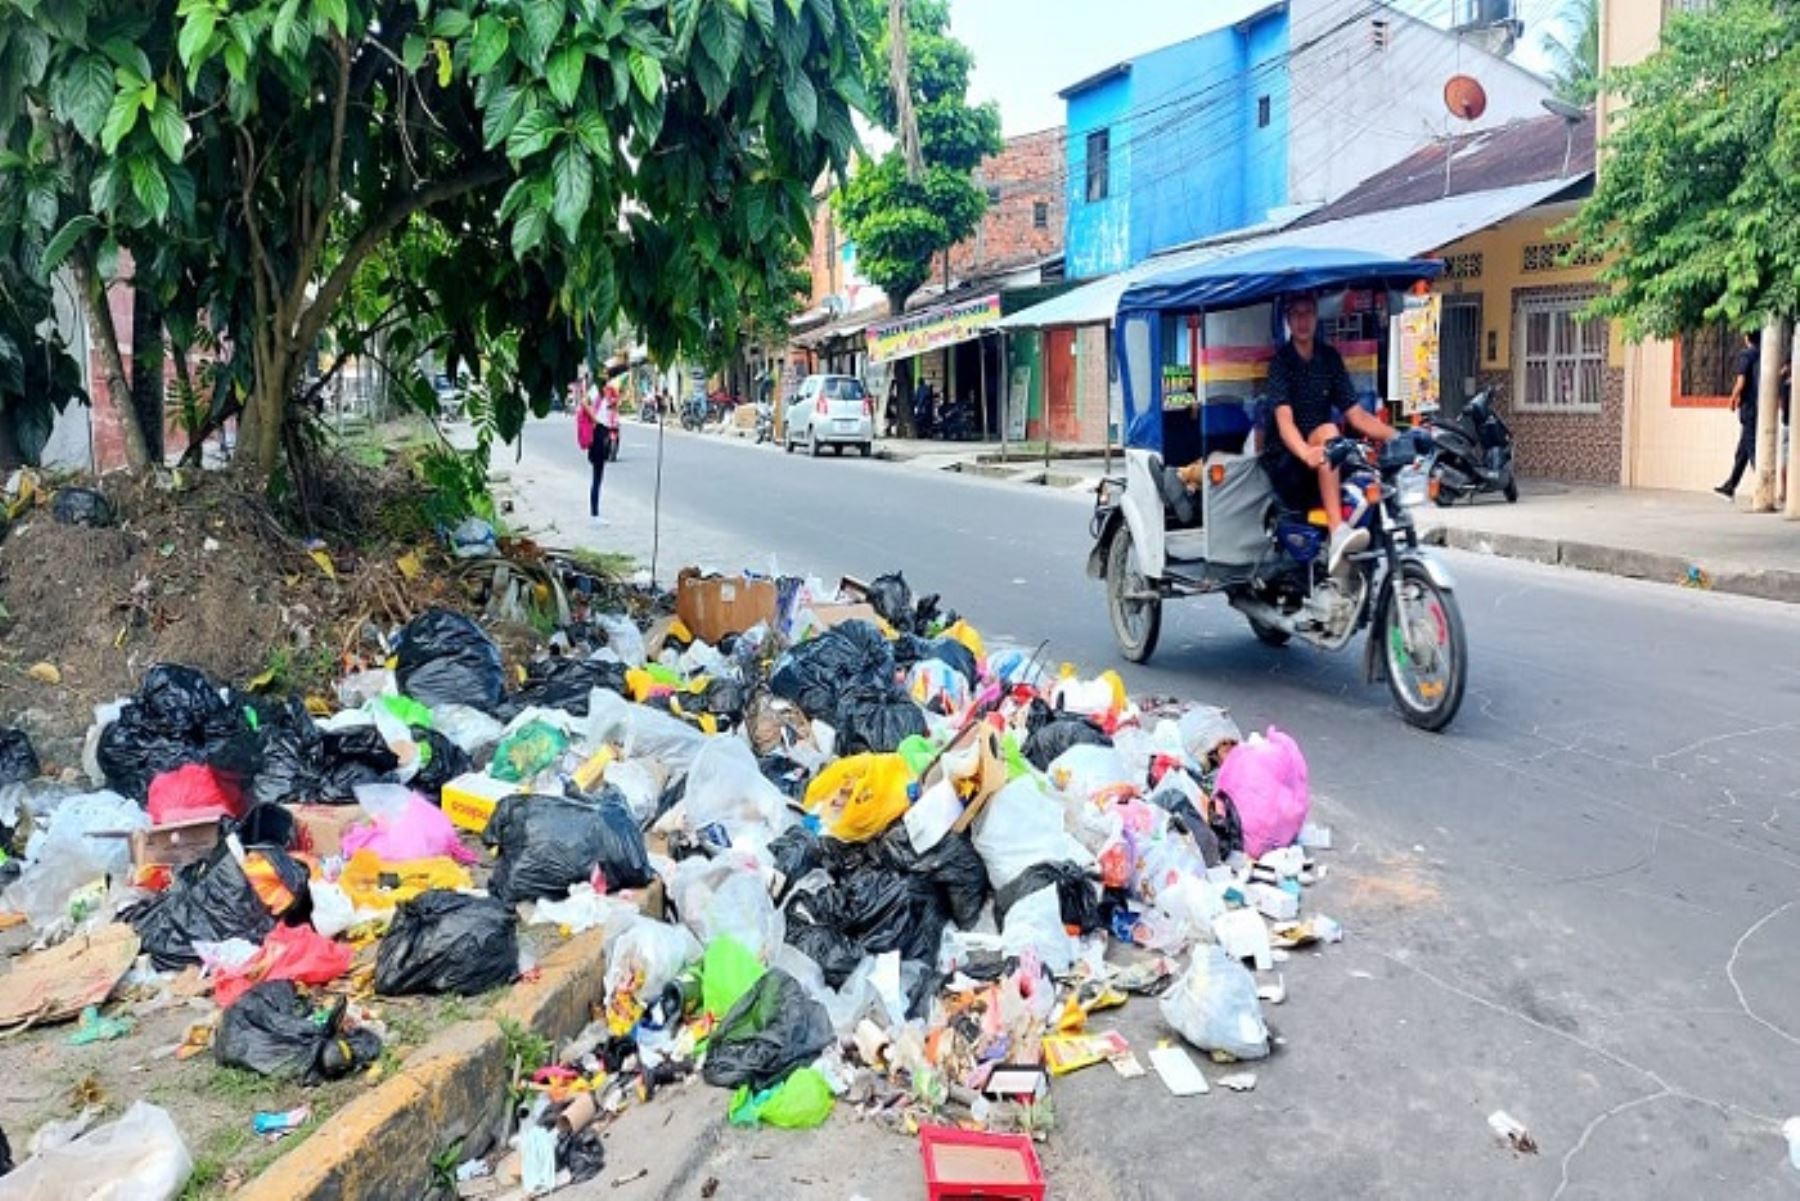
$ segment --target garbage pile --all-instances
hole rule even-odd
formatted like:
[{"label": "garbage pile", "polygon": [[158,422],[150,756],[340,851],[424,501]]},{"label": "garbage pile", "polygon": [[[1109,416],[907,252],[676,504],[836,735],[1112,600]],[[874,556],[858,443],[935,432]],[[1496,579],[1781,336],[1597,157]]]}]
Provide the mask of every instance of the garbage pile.
[{"label": "garbage pile", "polygon": [[[87,743],[93,793],[41,781],[28,742],[0,732],[0,822],[33,827],[0,906],[24,915],[51,957],[70,933],[117,921],[101,983],[196,971],[211,989],[220,1016],[192,1039],[222,1064],[308,1082],[350,1076],[381,1056],[383,1028],[368,1006],[375,997],[481,993],[518,977],[534,934],[602,929],[607,964],[589,1028],[518,1082],[516,1135],[457,1171],[466,1190],[544,1192],[603,1170],[605,1120],[692,1078],[723,1091],[733,1124],[814,1127],[841,1105],[907,1133],[936,1125],[1043,1136],[1051,1079],[1105,1060],[1127,1077],[1145,1074],[1133,1048],[1099,1016],[1134,997],[1154,997],[1172,1030],[1216,1062],[1258,1061],[1272,1051],[1262,1006],[1286,995],[1278,965],[1290,949],[1339,940],[1336,922],[1302,905],[1330,832],[1308,823],[1308,775],[1299,747],[1278,729],[1245,737],[1225,711],[1133,702],[1115,672],[1088,679],[1019,648],[989,647],[973,627],[891,574],[868,584],[682,574],[672,612],[652,621],[577,607],[534,663],[510,680],[495,642],[467,616],[431,610],[390,634],[381,654],[344,675],[334,697],[268,702],[169,664],[150,671],[136,695],[101,709]],[[1207,1091],[1204,1073],[1172,1045],[1147,1055],[1174,1095]],[[106,1003],[90,969],[55,1017]]]}]

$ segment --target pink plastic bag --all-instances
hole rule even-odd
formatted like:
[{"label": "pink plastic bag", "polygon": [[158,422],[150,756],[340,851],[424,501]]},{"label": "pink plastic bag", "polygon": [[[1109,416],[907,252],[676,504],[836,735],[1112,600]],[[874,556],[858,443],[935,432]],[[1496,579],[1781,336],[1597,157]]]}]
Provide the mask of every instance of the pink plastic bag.
[{"label": "pink plastic bag", "polygon": [[153,826],[223,817],[241,818],[245,810],[243,792],[237,782],[208,766],[197,764],[189,764],[157,775],[149,785],[147,800],[148,813]]},{"label": "pink plastic bag", "polygon": [[1246,854],[1254,859],[1273,849],[1288,846],[1296,840],[1308,814],[1310,805],[1307,765],[1298,746],[1291,737],[1271,725],[1264,736],[1253,735],[1230,751],[1218,775],[1217,789],[1234,803],[1242,824]]},{"label": "pink plastic bag", "polygon": [[268,936],[255,957],[241,969],[221,973],[215,981],[214,998],[221,1007],[229,1007],[255,984],[275,980],[285,980],[314,985],[326,984],[348,972],[355,953],[349,945],[326,938],[309,925],[277,926]]},{"label": "pink plastic bag", "polygon": [[394,813],[382,813],[370,823],[350,826],[341,839],[342,854],[346,860],[366,848],[386,863],[445,856],[464,864],[476,863],[478,856],[463,845],[453,824],[440,810],[415,793],[403,808]]}]

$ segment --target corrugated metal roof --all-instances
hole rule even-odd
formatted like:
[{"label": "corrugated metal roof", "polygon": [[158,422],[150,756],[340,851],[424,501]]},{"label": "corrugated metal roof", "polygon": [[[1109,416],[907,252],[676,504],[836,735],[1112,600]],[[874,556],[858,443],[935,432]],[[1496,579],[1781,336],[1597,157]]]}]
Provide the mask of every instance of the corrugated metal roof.
[{"label": "corrugated metal roof", "polygon": [[1344,247],[1394,258],[1409,258],[1429,253],[1545,201],[1579,181],[1558,178],[1451,197],[1427,203],[1401,207],[1204,245],[1146,262],[1003,319],[998,326],[1010,329],[1111,323],[1121,297],[1130,287],[1228,255],[1279,247]]}]

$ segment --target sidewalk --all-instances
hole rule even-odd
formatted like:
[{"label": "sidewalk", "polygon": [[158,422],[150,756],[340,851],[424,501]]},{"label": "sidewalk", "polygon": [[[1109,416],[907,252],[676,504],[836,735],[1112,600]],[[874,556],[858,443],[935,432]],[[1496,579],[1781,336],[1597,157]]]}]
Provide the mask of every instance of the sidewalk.
[{"label": "sidewalk", "polygon": [[1800,523],[1786,521],[1778,514],[1748,514],[1708,494],[1577,486],[1525,480],[1520,503],[1510,506],[1497,498],[1424,512],[1419,519],[1427,540],[1458,549],[1677,584],[1689,583],[1719,591],[1800,604]]}]

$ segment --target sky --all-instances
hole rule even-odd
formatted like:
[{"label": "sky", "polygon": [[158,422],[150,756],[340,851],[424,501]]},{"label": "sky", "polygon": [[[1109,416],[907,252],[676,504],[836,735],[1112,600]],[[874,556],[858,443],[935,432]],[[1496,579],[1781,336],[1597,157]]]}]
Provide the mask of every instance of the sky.
[{"label": "sky", "polygon": [[[1240,13],[1262,7],[1266,0],[951,0],[952,32],[972,49],[976,60],[970,95],[975,101],[998,100],[1007,137],[1063,124],[1065,107],[1056,92],[1111,64],[1232,22]],[[1543,70],[1544,60],[1538,49],[1540,37],[1565,0],[1518,0],[1526,29],[1515,60],[1533,70]],[[1451,0],[1399,0],[1400,8],[1447,24]]]}]

